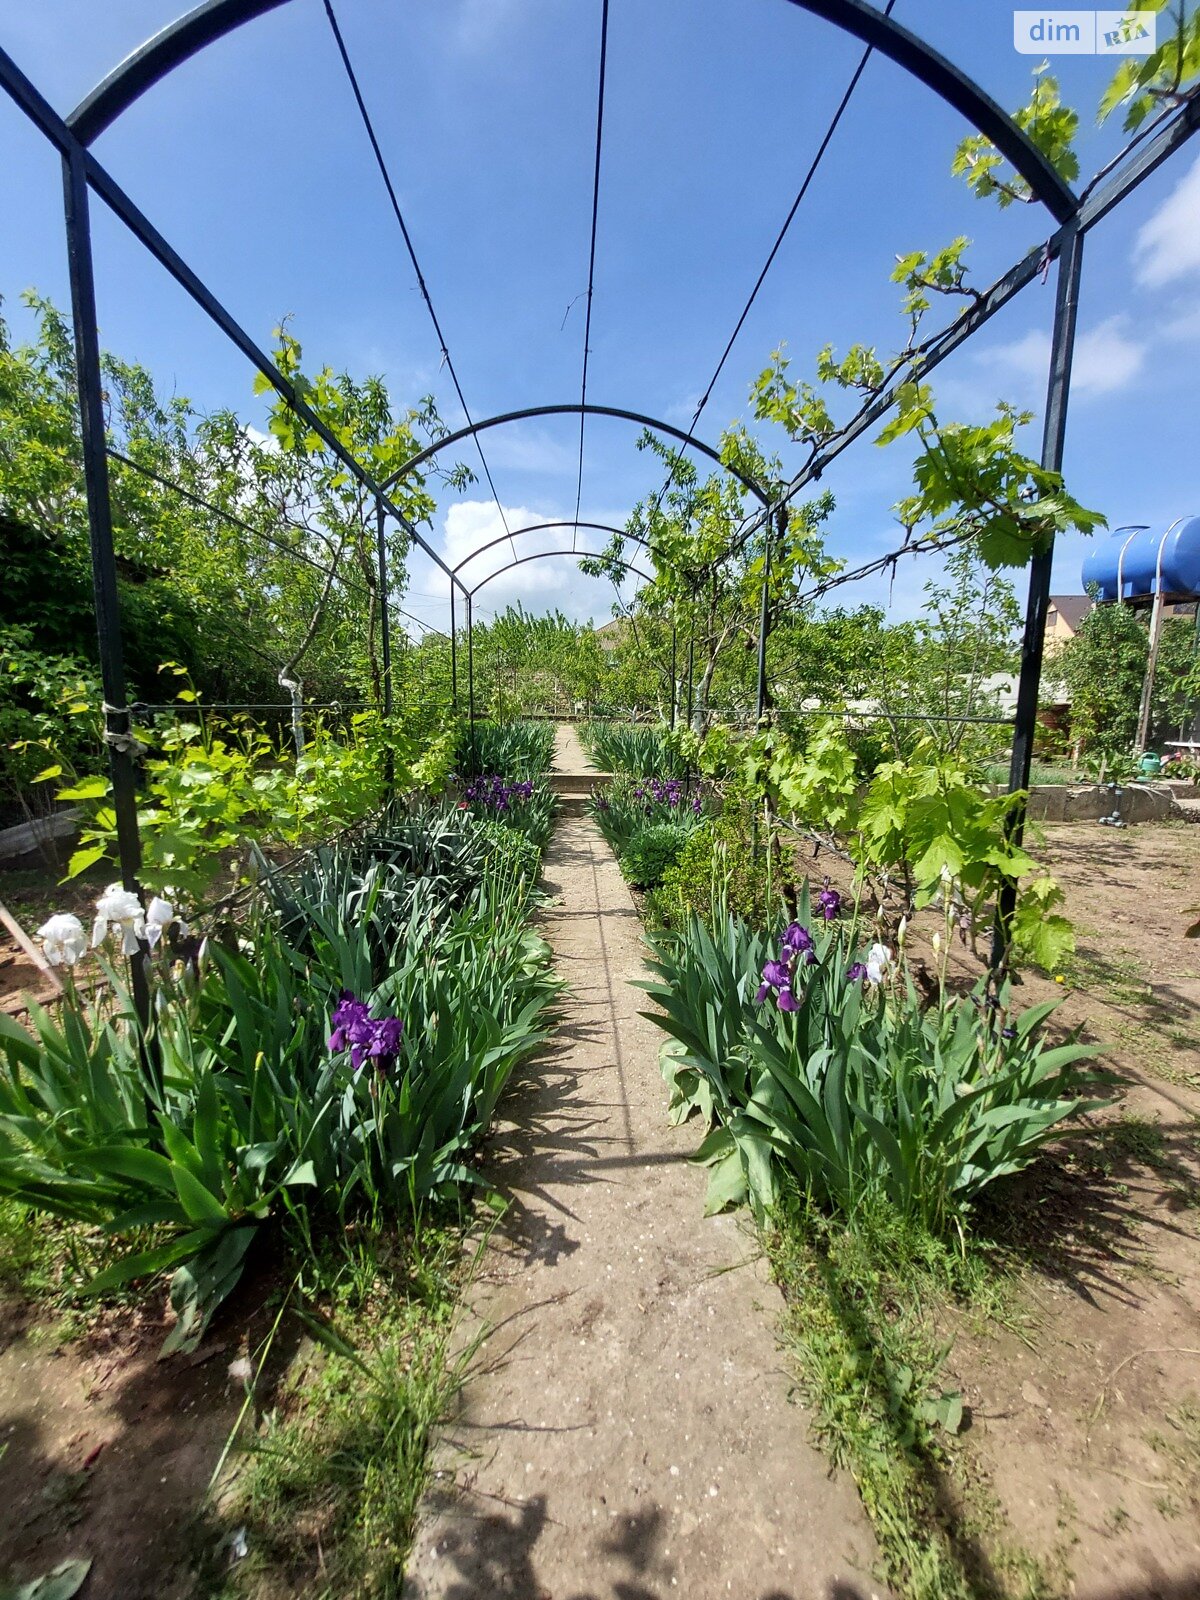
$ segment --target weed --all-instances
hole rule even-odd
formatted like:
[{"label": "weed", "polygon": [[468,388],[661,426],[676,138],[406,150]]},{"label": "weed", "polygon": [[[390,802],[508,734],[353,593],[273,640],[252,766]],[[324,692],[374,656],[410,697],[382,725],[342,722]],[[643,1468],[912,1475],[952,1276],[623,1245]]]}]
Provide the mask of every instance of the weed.
[{"label": "weed", "polygon": [[1129,1513],[1123,1505],[1118,1504],[1110,1510],[1105,1520],[1104,1531],[1107,1536],[1114,1537],[1120,1536],[1130,1524],[1131,1519]]},{"label": "weed", "polygon": [[[259,1600],[285,1582],[289,1593],[322,1600],[353,1594],[371,1600],[398,1594],[420,1499],[428,1477],[427,1453],[433,1429],[457,1385],[465,1357],[450,1354],[453,1314],[463,1273],[460,1234],[427,1227],[407,1247],[381,1233],[370,1233],[319,1263],[319,1277],[307,1287],[320,1297],[320,1317],[303,1317],[313,1345],[290,1366],[280,1393],[252,1397],[262,1408],[256,1429],[237,1441],[228,1481],[217,1491],[217,1519],[226,1531],[244,1529],[248,1556],[210,1592],[224,1600]],[[259,1354],[257,1386],[270,1357]]]},{"label": "weed", "polygon": [[1170,1130],[1176,1137],[1168,1140],[1168,1131],[1159,1124],[1135,1115],[1127,1115],[1116,1121],[1100,1125],[1085,1148],[1083,1159],[1092,1171],[1110,1178],[1122,1163],[1146,1167],[1165,1180],[1166,1191],[1176,1206],[1187,1208],[1200,1208],[1200,1183],[1195,1168],[1196,1158],[1200,1156],[1200,1119],[1195,1119],[1189,1128]]},{"label": "weed", "polygon": [[1167,1459],[1171,1469],[1171,1492],[1158,1504],[1164,1515],[1175,1517],[1181,1514],[1180,1499],[1189,1502],[1193,1507],[1200,1506],[1200,1396],[1190,1396],[1166,1413],[1167,1430],[1148,1434],[1148,1442],[1154,1450]]},{"label": "weed", "polygon": [[958,1252],[892,1216],[858,1217],[854,1232],[834,1224],[791,1195],[775,1214],[766,1242],[775,1273],[788,1302],[783,1333],[815,1417],[815,1433],[832,1460],[852,1474],[876,1533],[886,1578],[908,1600],[1023,1600],[1051,1593],[1048,1575],[1034,1556],[996,1540],[1003,1514],[984,1484],[968,1482],[952,1439],[964,1420],[963,1402],[944,1371],[949,1349],[935,1335],[933,1310],[946,1303],[1005,1305],[1003,1275],[981,1250]]}]

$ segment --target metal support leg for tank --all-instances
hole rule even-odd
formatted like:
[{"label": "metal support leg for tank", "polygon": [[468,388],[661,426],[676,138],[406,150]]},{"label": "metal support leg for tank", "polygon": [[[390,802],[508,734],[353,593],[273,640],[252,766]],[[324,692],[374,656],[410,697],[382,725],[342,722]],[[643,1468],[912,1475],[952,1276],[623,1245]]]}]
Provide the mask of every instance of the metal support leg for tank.
[{"label": "metal support leg for tank", "polygon": [[[83,465],[89,525],[92,572],[104,706],[105,731],[122,883],[127,890],[140,893],[138,877],[141,864],[137,803],[135,755],[125,677],[109,483],[103,391],[90,228],[89,199],[82,148],[76,147],[63,157],[65,223],[73,317]],[[135,1006],[144,1022],[150,1014],[145,945],[131,961],[131,983]]]},{"label": "metal support leg for tank", "polygon": [[1135,753],[1139,755],[1145,752],[1148,745],[1154,688],[1161,638],[1164,609],[1160,572],[1152,606],[1147,667],[1143,685],[1135,746]]},{"label": "metal support leg for tank", "polygon": [[[1056,295],[1042,452],[1042,467],[1054,472],[1061,472],[1076,327],[1084,237],[1077,227],[1064,230],[1057,272]],[[1032,560],[1016,704],[1009,785],[1009,793],[1025,791],[1029,785],[1037,720],[1038,701],[1053,561],[1053,538]],[[1004,962],[1010,940],[1011,924],[1016,902],[1016,885],[1007,880],[999,896],[990,963],[994,973]],[[1008,820],[1008,837],[1018,844],[1023,836],[1027,808],[1023,800],[1015,803]]]}]

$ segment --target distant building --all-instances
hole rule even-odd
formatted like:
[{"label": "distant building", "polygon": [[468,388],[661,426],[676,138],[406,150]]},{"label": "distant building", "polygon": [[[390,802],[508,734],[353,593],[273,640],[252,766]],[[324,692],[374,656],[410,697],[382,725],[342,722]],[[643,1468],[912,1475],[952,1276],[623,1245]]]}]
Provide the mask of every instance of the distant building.
[{"label": "distant building", "polygon": [[609,655],[625,642],[629,629],[628,621],[623,618],[615,618],[596,629],[596,638],[605,654]]},{"label": "distant building", "polygon": [[1082,622],[1095,606],[1090,596],[1083,595],[1054,595],[1050,596],[1045,635],[1045,641],[1047,649],[1058,648],[1076,636]]}]

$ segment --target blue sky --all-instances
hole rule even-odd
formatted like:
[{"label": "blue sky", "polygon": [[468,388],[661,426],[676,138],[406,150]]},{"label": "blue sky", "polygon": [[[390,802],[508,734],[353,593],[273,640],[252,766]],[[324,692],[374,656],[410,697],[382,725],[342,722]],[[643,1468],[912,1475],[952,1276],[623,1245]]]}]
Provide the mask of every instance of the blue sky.
[{"label": "blue sky", "polygon": [[[475,416],[578,398],[591,191],[600,0],[340,0],[339,13],[467,399]],[[861,51],[857,43],[782,0],[612,0],[589,397],[686,424]],[[432,390],[450,423],[459,412],[318,0],[294,0],[185,65],[99,140],[96,153],[259,340],[288,312],[309,364],[385,373],[398,403]],[[978,282],[985,283],[1050,231],[1037,209],[981,204],[948,171],[962,121],[886,60],[874,58],[699,425],[706,439],[746,412],[748,383],[782,342],[802,374],[821,345],[862,339],[888,349],[902,338],[889,272],[896,253],[970,235]],[[1200,139],[1088,238],[1066,471],[1072,491],[1117,524],[1200,512],[1200,399],[1194,377],[1200,348]],[[100,320],[104,342],[204,409],[228,404],[256,419],[247,365],[99,204],[95,209]],[[4,8],[0,42],[63,112],[124,54],[176,14],[178,0],[42,0]],[[57,158],[5,99],[0,105],[0,292],[19,331],[16,296],[29,285],[67,303]],[[945,412],[980,421],[999,397],[1039,407],[1053,290],[1035,285],[943,369],[935,382]],[[1010,108],[1025,97],[1032,60],[1012,49],[1012,8],[988,1],[898,0],[895,16],[939,47]],[[552,419],[487,434],[484,444],[512,526],[573,513],[578,422]],[[909,457],[860,442],[826,478],[839,503],[829,534],[833,550],[855,562],[887,549],[895,537],[888,508],[907,489]],[[627,424],[595,420],[587,428],[582,515],[616,522],[660,481]],[[481,609],[511,601],[606,618],[613,596],[564,560],[529,563],[480,594]],[[1111,59],[1055,57],[1066,98],[1085,112],[1081,148],[1085,177],[1118,148],[1119,128],[1090,126]],[[458,559],[501,530],[495,508],[478,486],[442,504],[432,538]],[[444,590],[432,568],[414,560],[409,610],[445,625]],[[911,614],[927,571],[914,562],[890,595],[896,616]],[[1061,547],[1055,588],[1078,590],[1081,545]],[[885,586],[844,589],[845,600],[889,598]]]}]

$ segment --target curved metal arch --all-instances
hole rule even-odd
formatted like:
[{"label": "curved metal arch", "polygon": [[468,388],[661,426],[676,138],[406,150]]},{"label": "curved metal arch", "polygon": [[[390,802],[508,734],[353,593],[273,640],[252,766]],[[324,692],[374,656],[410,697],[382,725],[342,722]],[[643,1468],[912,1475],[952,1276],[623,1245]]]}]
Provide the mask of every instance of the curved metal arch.
[{"label": "curved metal arch", "polygon": [[290,0],[206,0],[160,30],[117,65],[88,94],[66,118],[67,124],[82,142],[89,145],[147,91],[185,61],[219,39],[261,15],[278,8]]},{"label": "curved metal arch", "polygon": [[[1079,200],[1051,163],[1013,119],[972,79],[909,30],[861,0],[787,0],[792,4],[856,37],[917,79],[993,142],[1060,224],[1077,212]],[[207,0],[154,36],[104,78],[67,118],[68,126],[88,145],[145,92],[195,53],[253,19],[284,4],[289,0]]]},{"label": "curved metal arch", "polygon": [[714,447],[673,425],[647,415],[622,408],[590,403],[573,402],[532,407],[491,416],[443,436],[413,456],[383,482],[382,487],[388,491],[403,477],[445,449],[492,428],[524,420],[553,415],[599,415],[633,422],[650,429],[667,434],[713,461],[741,483],[766,510],[772,502],[766,492],[754,479],[725,463]]},{"label": "curved metal arch", "polygon": [[[517,558],[487,576],[467,592],[468,601],[472,604],[476,594],[492,581],[519,566],[536,560],[560,556],[571,556],[577,559],[588,559],[588,553],[575,550],[566,549],[560,550],[536,552],[530,555]],[[616,565],[649,583],[654,581],[651,575],[622,558],[613,558]]]},{"label": "curved metal arch", "polygon": [[[451,571],[452,576],[457,576],[465,567],[492,548],[525,534],[559,528],[574,528],[594,530],[619,535],[648,549],[648,543],[641,536],[628,533],[614,525],[586,522],[575,523],[573,519],[562,519],[525,526],[511,530],[511,534],[503,534],[479,547],[457,564]],[[594,557],[595,552],[579,551],[579,555],[584,558]]]},{"label": "curved metal arch", "polygon": [[1014,120],[980,85],[915,34],[862,0],[787,0],[791,4],[829,22],[863,42],[916,78],[987,137],[1028,184],[1034,197],[1046,207],[1059,223],[1065,223],[1078,211],[1081,202],[1055,167]]}]

